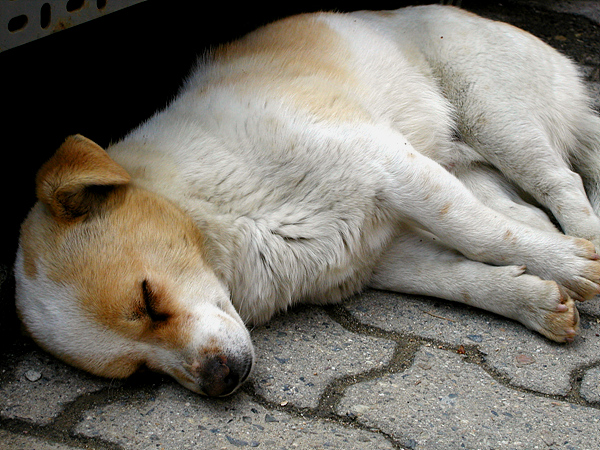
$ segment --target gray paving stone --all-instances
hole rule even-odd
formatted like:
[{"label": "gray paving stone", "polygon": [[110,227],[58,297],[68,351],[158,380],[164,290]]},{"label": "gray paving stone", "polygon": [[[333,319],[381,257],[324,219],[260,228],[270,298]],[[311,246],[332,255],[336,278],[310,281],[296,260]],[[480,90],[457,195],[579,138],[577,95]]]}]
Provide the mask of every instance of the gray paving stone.
[{"label": "gray paving stone", "polygon": [[79,450],[79,449],[83,450],[83,447],[78,447],[68,446],[64,444],[50,443],[36,437],[32,436],[16,434],[0,429],[0,447],[4,450]]},{"label": "gray paving stone", "polygon": [[266,409],[242,393],[220,401],[205,399],[174,385],[165,385],[157,392],[156,396],[145,401],[131,402],[118,402],[89,410],[77,426],[75,431],[89,437],[101,438],[120,445],[124,449],[146,449],[153,448],[176,449],[209,449],[262,448],[271,450],[284,449],[327,449],[362,450],[393,449],[392,445],[381,435],[312,418],[297,417],[283,411]]},{"label": "gray paving stone", "polygon": [[[595,316],[595,320],[600,324],[600,298],[597,297],[589,301],[581,302],[577,303],[577,306],[580,313],[584,313],[589,314]],[[600,110],[600,94],[598,97],[599,112]],[[598,88],[600,93],[600,83],[598,83]]]},{"label": "gray paving stone", "polygon": [[583,319],[580,334],[573,344],[567,345],[553,343],[535,332],[527,330],[518,323],[487,312],[450,302],[422,297],[414,297],[374,291],[369,291],[347,303],[346,307],[353,317],[363,323],[379,327],[385,330],[436,340],[454,347],[474,345],[484,354],[487,364],[509,380],[512,385],[553,395],[566,395],[571,388],[570,375],[575,368],[600,361],[598,350],[600,343],[600,323],[594,318],[590,320]]},{"label": "gray paving stone", "polygon": [[339,415],[355,417],[359,423],[380,429],[414,449],[456,449],[460,448],[481,449],[589,449],[600,448],[600,415],[598,410],[529,394],[504,386],[484,371],[480,366],[465,362],[460,354],[431,347],[422,347],[417,354],[411,367],[403,373],[391,374],[352,386],[347,391],[338,408]]},{"label": "gray paving stone", "polygon": [[81,395],[99,390],[110,385],[118,385],[119,382],[106,380],[94,377],[59,362],[41,351],[34,351],[24,355],[16,362],[13,377],[0,386],[0,417],[26,419],[37,424],[46,424],[58,415],[65,404],[71,402]]},{"label": "gray paving stone", "polygon": [[354,375],[382,367],[388,363],[394,352],[395,342],[383,339],[378,339],[347,331],[318,308],[310,308],[286,314],[277,318],[266,326],[251,332],[257,355],[257,363],[252,379],[257,394],[272,402],[280,403],[286,401],[298,407],[316,407],[325,387],[336,378],[347,375]]},{"label": "gray paving stone", "polygon": [[598,0],[554,0],[550,1],[546,0],[521,0],[521,3],[528,3],[533,4],[539,7],[558,12],[575,14],[584,16],[593,21],[600,24],[600,10],[598,7]]},{"label": "gray paving stone", "polygon": [[585,374],[581,384],[580,393],[583,398],[589,402],[596,403],[600,403],[600,367],[595,367],[588,370]]}]

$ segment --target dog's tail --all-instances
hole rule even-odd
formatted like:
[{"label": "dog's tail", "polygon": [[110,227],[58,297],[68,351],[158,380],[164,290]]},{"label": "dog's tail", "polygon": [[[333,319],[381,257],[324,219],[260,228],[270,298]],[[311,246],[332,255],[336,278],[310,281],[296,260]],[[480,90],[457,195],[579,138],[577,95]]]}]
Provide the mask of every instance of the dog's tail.
[{"label": "dog's tail", "polygon": [[596,114],[590,114],[580,128],[578,137],[579,143],[579,148],[572,156],[571,162],[575,171],[580,174],[588,197],[593,208],[596,214],[600,216],[600,117]]}]

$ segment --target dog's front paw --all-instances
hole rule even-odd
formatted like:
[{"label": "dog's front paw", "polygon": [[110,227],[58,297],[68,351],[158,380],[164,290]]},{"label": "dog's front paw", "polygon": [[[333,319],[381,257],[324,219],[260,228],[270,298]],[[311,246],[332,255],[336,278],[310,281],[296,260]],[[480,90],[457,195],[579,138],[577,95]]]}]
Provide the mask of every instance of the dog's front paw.
[{"label": "dog's front paw", "polygon": [[569,275],[557,280],[567,291],[570,297],[576,300],[581,301],[590,299],[600,294],[600,257],[596,252],[594,244],[589,241],[578,238],[570,238],[575,248],[573,261],[562,266],[567,272],[571,272],[569,277]]},{"label": "dog's front paw", "polygon": [[588,239],[594,246],[595,248],[596,253],[599,253],[600,251],[600,236],[598,235]]}]

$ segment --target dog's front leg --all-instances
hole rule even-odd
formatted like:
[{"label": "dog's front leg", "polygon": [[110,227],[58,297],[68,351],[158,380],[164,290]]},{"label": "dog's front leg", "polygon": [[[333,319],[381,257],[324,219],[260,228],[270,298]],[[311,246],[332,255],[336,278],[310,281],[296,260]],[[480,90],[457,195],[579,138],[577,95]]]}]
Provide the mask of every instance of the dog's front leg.
[{"label": "dog's front leg", "polygon": [[576,300],[588,299],[600,293],[600,265],[593,244],[585,240],[532,228],[526,224],[511,219],[481,203],[462,183],[438,164],[415,151],[407,143],[388,160],[388,167],[393,179],[385,197],[400,217],[416,223],[471,260],[497,265],[525,265],[528,272],[544,279],[553,280],[564,286]]}]

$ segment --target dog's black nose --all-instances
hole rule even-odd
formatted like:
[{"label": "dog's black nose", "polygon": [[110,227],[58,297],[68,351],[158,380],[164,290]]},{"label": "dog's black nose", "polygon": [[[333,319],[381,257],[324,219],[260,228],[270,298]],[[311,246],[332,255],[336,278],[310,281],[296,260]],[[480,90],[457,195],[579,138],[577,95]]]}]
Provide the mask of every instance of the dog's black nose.
[{"label": "dog's black nose", "polygon": [[216,397],[226,396],[232,393],[239,385],[245,381],[250,372],[252,364],[246,361],[224,355],[217,355],[207,359],[200,374],[201,389],[207,396]]}]

